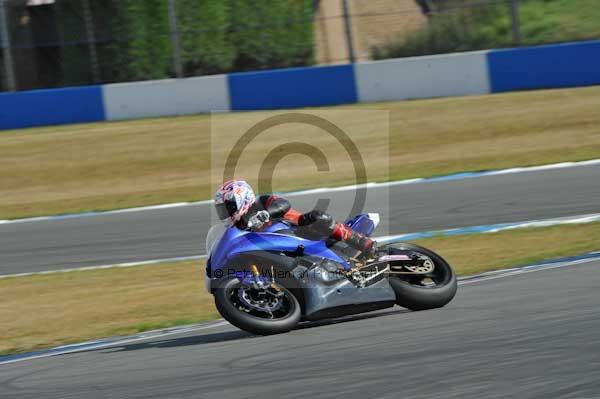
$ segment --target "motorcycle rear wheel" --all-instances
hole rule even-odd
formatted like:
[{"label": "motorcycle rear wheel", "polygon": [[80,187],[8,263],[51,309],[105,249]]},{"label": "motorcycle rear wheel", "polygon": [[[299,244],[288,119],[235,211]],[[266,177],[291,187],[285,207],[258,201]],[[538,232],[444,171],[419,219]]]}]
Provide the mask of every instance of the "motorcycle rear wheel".
[{"label": "motorcycle rear wheel", "polygon": [[415,276],[389,277],[389,281],[396,294],[396,303],[400,306],[416,311],[425,310],[443,307],[453,299],[457,290],[457,281],[456,276],[450,265],[439,255],[428,249],[414,244],[402,243],[382,248],[390,254],[411,251],[425,255],[434,262],[435,268],[431,275],[426,278],[430,281],[429,285],[424,283],[424,278]]},{"label": "motorcycle rear wheel", "polygon": [[301,307],[297,299],[290,291],[283,287],[279,287],[284,294],[281,307],[276,314],[271,314],[250,309],[239,300],[239,291],[241,288],[241,280],[238,278],[227,278],[219,283],[217,288],[214,293],[215,304],[220,314],[229,322],[233,325],[245,331],[259,335],[269,335],[283,333],[290,331],[297,325],[301,317]]}]

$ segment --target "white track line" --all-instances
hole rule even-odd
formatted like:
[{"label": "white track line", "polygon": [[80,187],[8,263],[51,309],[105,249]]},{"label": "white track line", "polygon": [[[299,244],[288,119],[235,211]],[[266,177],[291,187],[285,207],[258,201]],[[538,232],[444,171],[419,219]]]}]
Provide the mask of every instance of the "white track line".
[{"label": "white track line", "polygon": [[[423,238],[472,234],[482,234],[495,233],[508,230],[527,228],[533,228],[548,227],[569,224],[585,224],[600,221],[600,213],[596,214],[580,215],[568,217],[510,223],[506,223],[459,228],[384,236],[374,237],[375,240],[382,244],[390,243],[405,240],[410,241]],[[107,265],[92,266],[24,273],[0,275],[0,279],[9,278],[72,272],[105,269],[133,267],[151,265],[158,265],[162,263],[204,259],[208,256],[205,254],[201,255],[158,259],[142,261],[122,263]]]},{"label": "white track line", "polygon": [[[4,361],[0,360],[0,365],[10,364],[25,361],[67,354],[120,346],[155,339],[161,339],[167,336],[175,335],[211,329],[230,325],[225,320],[220,319],[214,324],[206,325],[206,324],[178,327],[167,329],[150,331],[121,339],[110,341],[98,341],[86,342],[58,347],[35,353],[28,354],[26,353],[12,359]],[[542,263],[535,265],[483,273],[478,275],[463,278],[459,280],[459,285],[465,285],[513,276],[554,269],[597,261],[599,257],[594,257],[555,263]]]},{"label": "white track line", "polygon": [[[587,259],[581,259],[556,263],[533,265],[515,269],[499,270],[497,275],[487,276],[482,274],[480,278],[475,278],[467,279],[463,281],[459,281],[459,285],[463,285],[497,279],[512,276],[531,273],[535,272],[555,269],[570,266],[587,263],[600,260],[597,258],[591,258]],[[531,267],[537,267],[542,265],[543,267],[527,269]],[[506,271],[506,274],[501,272]]]},{"label": "white track line", "polygon": [[447,229],[434,231],[421,232],[375,237],[374,239],[381,243],[388,243],[401,240],[411,240],[441,236],[447,236],[473,234],[482,234],[502,232],[508,230],[528,228],[538,228],[572,224],[586,224],[600,221],[600,213],[590,214],[539,220],[517,222],[475,226],[471,226],[460,228]]},{"label": "white track line", "polygon": [[[376,182],[359,185],[352,185],[337,187],[328,187],[311,189],[281,193],[289,196],[293,196],[314,194],[326,192],[333,192],[353,190],[364,187],[371,188],[387,187],[420,183],[459,180],[471,178],[542,171],[596,165],[600,165],[600,159],[593,159],[593,160],[574,162],[566,162],[544,165],[528,167],[523,167],[477,172],[467,172],[435,177],[418,178],[386,182]],[[129,208],[115,210],[53,216],[43,216],[30,218],[6,220],[0,220],[0,225],[5,224],[35,222],[53,220],[60,220],[72,218],[86,217],[124,213],[148,211],[190,206],[213,203],[213,200],[203,200],[194,202],[184,202]]]},{"label": "white track line", "polygon": [[195,256],[168,258],[134,262],[123,263],[108,265],[92,266],[75,268],[52,270],[38,272],[20,273],[16,274],[0,275],[0,279],[15,277],[22,277],[36,275],[42,275],[62,273],[85,271],[94,270],[117,268],[137,267],[140,266],[153,265],[170,262],[175,262],[204,259],[208,255],[199,255]]},{"label": "white track line", "polygon": [[44,358],[54,356],[80,352],[101,349],[139,342],[155,338],[162,338],[167,336],[210,329],[228,325],[230,324],[224,320],[210,325],[202,325],[192,326],[185,328],[178,328],[172,331],[160,332],[160,330],[150,331],[146,333],[121,340],[95,344],[93,343],[84,343],[76,344],[50,349],[51,353],[43,353],[5,361],[0,361],[0,365],[9,364],[29,360]]}]

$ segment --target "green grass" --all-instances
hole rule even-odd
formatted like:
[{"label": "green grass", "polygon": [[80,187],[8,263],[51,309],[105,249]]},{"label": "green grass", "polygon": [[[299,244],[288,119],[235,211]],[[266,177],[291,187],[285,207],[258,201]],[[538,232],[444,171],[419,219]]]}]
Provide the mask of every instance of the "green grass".
[{"label": "green grass", "polygon": [[597,0],[521,0],[520,13],[522,24],[521,30],[524,44],[533,44],[550,43],[600,38],[600,8]]},{"label": "green grass", "polygon": [[[0,318],[3,327],[0,331],[0,354],[16,353],[110,336],[123,335],[219,318],[211,296],[203,289],[204,263],[199,261],[138,267],[72,272],[0,279],[0,290],[3,296],[0,306]],[[505,231],[500,233],[431,238],[415,241],[438,252],[451,263],[459,275],[467,275],[537,262],[541,260],[584,253],[600,249],[600,223]]]},{"label": "green grass", "polygon": [[[373,49],[373,58],[378,59],[413,56],[508,47],[514,46],[512,19],[507,2],[492,2],[487,5],[464,9],[460,11],[443,12],[432,17],[427,25],[409,35],[405,35]],[[593,39],[600,39],[600,9],[596,0],[519,0],[519,8],[521,39],[520,45],[534,45]]]}]

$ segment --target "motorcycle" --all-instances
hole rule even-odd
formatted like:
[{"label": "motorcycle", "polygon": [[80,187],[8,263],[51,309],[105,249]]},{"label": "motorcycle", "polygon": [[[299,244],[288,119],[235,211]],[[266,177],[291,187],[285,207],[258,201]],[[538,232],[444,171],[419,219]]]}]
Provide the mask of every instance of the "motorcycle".
[{"label": "motorcycle", "polygon": [[[210,229],[207,238],[206,288],[214,297],[217,310],[225,319],[238,328],[259,335],[277,334],[290,331],[300,322],[335,318],[392,307],[398,305],[415,311],[443,307],[454,298],[457,288],[457,279],[451,267],[441,256],[426,248],[411,243],[395,243],[379,247],[374,255],[366,257],[342,242],[333,241],[325,237],[317,237],[284,220],[274,220],[259,231],[254,231],[216,225]],[[370,237],[379,222],[378,214],[361,214],[345,222],[350,228]]]}]

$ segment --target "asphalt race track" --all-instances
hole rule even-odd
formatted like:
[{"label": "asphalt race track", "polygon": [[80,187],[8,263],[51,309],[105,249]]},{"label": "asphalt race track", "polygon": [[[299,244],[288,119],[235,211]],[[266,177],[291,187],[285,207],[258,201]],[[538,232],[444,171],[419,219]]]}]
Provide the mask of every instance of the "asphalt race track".
[{"label": "asphalt race track", "polygon": [[592,398],[600,397],[600,319],[597,314],[600,307],[600,261],[461,285],[456,299],[444,309],[412,313],[401,309],[352,318],[348,321],[308,325],[287,334],[268,337],[254,337],[228,326],[187,334],[99,350],[32,360],[0,366],[0,391],[3,398],[210,398],[282,397],[357,398]]},{"label": "asphalt race track", "polygon": [[[600,164],[457,180],[430,182],[379,188],[368,191],[366,210],[380,212],[382,223],[376,234],[383,235],[477,225],[577,215],[600,212]],[[0,225],[0,274],[11,274],[187,256],[204,254],[204,241],[210,222],[211,204],[206,203],[182,207],[95,216]],[[330,212],[340,220],[349,215],[354,198],[354,191],[337,191],[329,194],[320,193],[290,196],[293,206],[301,210],[311,209],[319,198],[331,198]]]}]

